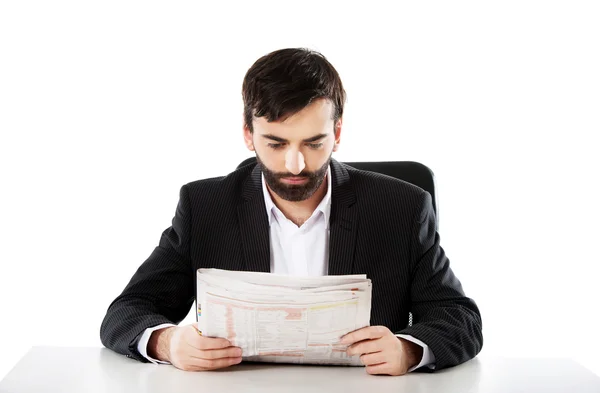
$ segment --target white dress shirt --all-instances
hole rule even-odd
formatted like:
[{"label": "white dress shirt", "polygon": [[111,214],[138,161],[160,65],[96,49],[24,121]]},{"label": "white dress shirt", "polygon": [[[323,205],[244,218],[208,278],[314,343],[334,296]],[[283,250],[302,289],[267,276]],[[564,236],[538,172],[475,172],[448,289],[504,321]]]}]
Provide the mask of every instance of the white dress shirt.
[{"label": "white dress shirt", "polygon": [[[326,194],[312,214],[300,227],[286,217],[274,203],[262,175],[262,187],[269,224],[270,232],[270,272],[295,276],[320,276],[328,274],[329,246],[329,221],[331,206],[331,193],[332,189],[330,168],[326,175],[327,186]],[[415,343],[423,347],[423,356],[419,364],[411,368],[409,372],[424,366],[434,369],[435,358],[428,346],[419,340],[409,335],[397,334],[395,335]],[[149,360],[154,363],[167,363],[151,358],[147,353],[147,346],[151,333],[156,330],[169,326],[176,326],[172,324],[163,324],[146,329],[138,343],[138,351]]]}]

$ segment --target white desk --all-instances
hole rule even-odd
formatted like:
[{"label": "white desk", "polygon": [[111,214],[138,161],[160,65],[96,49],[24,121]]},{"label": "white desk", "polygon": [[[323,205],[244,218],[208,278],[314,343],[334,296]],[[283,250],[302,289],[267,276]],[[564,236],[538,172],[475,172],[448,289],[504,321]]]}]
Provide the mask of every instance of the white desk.
[{"label": "white desk", "polygon": [[218,371],[200,372],[185,372],[168,365],[144,364],[102,348],[33,347],[19,362],[0,383],[0,392],[20,393],[25,392],[177,392],[211,393],[224,392],[341,392],[347,393],[420,392],[469,393],[486,392],[600,393],[600,378],[575,362],[565,359],[478,358],[459,366],[431,374],[415,373],[398,377],[368,375],[363,367],[315,366],[287,365],[252,363],[242,364]]}]

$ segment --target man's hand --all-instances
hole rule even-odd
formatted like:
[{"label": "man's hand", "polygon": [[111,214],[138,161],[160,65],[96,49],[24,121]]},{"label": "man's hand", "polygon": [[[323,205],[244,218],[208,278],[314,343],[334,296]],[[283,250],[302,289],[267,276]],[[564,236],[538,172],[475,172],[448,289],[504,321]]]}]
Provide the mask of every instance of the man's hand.
[{"label": "man's hand", "polygon": [[341,344],[349,344],[347,351],[348,355],[360,355],[361,362],[366,366],[366,371],[370,374],[377,374],[400,375],[406,374],[410,368],[417,365],[422,360],[423,349],[419,345],[395,336],[386,326],[369,326],[351,332],[342,337]]},{"label": "man's hand", "polygon": [[213,370],[227,367],[241,362],[242,348],[232,346],[228,340],[223,338],[213,338],[201,336],[198,331],[195,324],[179,327],[170,327],[153,332],[150,338],[148,346],[148,354],[153,358],[169,362],[179,369],[190,371]]}]

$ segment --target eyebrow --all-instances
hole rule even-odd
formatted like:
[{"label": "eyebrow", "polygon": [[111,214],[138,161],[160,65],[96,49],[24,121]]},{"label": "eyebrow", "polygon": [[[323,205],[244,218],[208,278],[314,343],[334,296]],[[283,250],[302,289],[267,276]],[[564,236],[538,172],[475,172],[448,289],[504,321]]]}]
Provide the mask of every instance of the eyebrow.
[{"label": "eyebrow", "polygon": [[[271,134],[266,134],[261,136],[264,138],[269,139],[277,142],[284,143],[290,142],[287,139],[281,138]],[[304,142],[308,143],[317,141],[327,136],[329,134],[324,134],[322,133],[303,140],[303,142]]]}]

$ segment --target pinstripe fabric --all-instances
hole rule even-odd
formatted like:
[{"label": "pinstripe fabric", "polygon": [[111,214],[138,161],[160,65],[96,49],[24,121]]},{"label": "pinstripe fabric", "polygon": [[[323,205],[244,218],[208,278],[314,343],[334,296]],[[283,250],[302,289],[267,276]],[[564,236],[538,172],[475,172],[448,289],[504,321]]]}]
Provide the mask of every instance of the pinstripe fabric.
[{"label": "pinstripe fabric", "polygon": [[[331,166],[333,190],[330,223],[329,275],[366,273],[373,283],[371,325],[384,325],[394,332],[411,335],[427,344],[435,355],[437,370],[462,363],[475,356],[481,349],[483,343],[481,317],[476,304],[464,294],[460,283],[450,268],[449,261],[440,245],[430,194],[413,185],[381,174],[357,170],[333,160]],[[136,272],[124,290],[109,306],[100,331],[102,343],[108,348],[142,361],[147,361],[136,350],[137,340],[146,328],[163,323],[179,323],[189,312],[195,298],[195,272],[199,267],[268,272],[270,268],[268,219],[262,193],[260,171],[254,164],[241,168],[224,177],[201,180],[184,185],[180,191],[180,198],[171,226],[163,232],[158,246]],[[413,313],[413,325],[408,327],[409,312]]]}]

